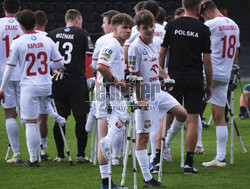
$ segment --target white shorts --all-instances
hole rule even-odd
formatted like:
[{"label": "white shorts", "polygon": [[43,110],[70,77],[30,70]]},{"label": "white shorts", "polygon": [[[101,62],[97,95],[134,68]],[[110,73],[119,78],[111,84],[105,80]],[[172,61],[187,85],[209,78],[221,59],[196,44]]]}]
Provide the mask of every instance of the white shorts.
[{"label": "white shorts", "polygon": [[[114,94],[113,92],[115,91],[119,91],[115,86],[111,86],[110,89],[110,94],[111,96],[110,103],[112,110],[110,116],[111,117],[114,115],[118,117],[120,119],[124,121],[128,120],[129,115],[128,114],[127,112],[128,108],[127,103],[123,96],[120,92]],[[96,108],[96,115],[97,119],[108,119],[108,113],[106,107],[107,106],[106,101],[106,89],[102,87],[103,88],[100,88],[96,87],[97,90],[94,91],[96,97],[98,98],[95,98]]]},{"label": "white shorts", "polygon": [[47,112],[45,104],[41,101],[40,100],[39,114],[48,114],[48,112]]},{"label": "white shorts", "polygon": [[25,85],[21,86],[20,104],[21,110],[21,118],[25,120],[33,120],[38,118],[40,103],[45,99],[51,94],[51,86],[50,84],[48,85],[31,85],[33,86]]},{"label": "white shorts", "polygon": [[227,102],[227,97],[228,83],[224,83],[216,81],[213,81],[213,89],[211,98],[207,102],[218,106],[225,107]]},{"label": "white shorts", "polygon": [[135,112],[135,116],[137,133],[148,133],[152,131],[156,131],[159,129],[160,125],[160,119],[169,111],[174,107],[180,105],[178,101],[171,95],[168,93],[161,90],[160,93],[156,93],[156,102],[150,103],[149,104],[150,107],[148,111],[136,110]]},{"label": "white shorts", "polygon": [[96,105],[96,101],[92,101],[90,111],[90,113],[96,117],[97,113]]},{"label": "white shorts", "polygon": [[[20,81],[9,81],[6,86],[6,88],[4,92],[5,94],[5,103],[2,103],[2,107],[5,109],[19,107],[20,105]],[[0,84],[1,86],[1,81]]]}]

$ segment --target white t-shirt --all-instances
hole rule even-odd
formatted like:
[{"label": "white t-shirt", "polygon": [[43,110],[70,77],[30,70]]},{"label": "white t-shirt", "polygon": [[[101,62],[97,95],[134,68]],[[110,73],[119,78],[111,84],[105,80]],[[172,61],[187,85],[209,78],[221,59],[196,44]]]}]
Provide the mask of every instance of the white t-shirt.
[{"label": "white t-shirt", "polygon": [[21,71],[21,85],[42,85],[51,84],[50,67],[50,60],[54,61],[55,64],[61,62],[62,58],[54,42],[48,37],[42,34],[34,32],[34,33],[25,34],[12,42],[10,49],[10,55],[8,61],[6,65],[19,67],[20,65]]},{"label": "white t-shirt", "polygon": [[[115,78],[116,78],[120,81],[124,80],[124,71],[126,67],[124,55],[123,50],[123,48],[117,38],[114,37],[110,39],[109,42],[104,45],[101,50],[99,54],[98,63],[96,64],[100,64],[105,66],[109,68]],[[99,73],[98,72],[97,78],[97,82],[99,83],[103,82],[103,78],[101,74]]]},{"label": "white t-shirt", "polygon": [[137,75],[143,77],[142,92],[144,96],[144,100],[149,101],[150,101],[150,96],[152,100],[155,96],[155,92],[160,90],[159,81],[159,59],[158,61],[160,47],[161,43],[162,42],[160,38],[155,36],[153,39],[153,43],[149,44],[143,41],[143,40],[140,35],[130,46],[128,51],[128,55],[129,71],[132,73],[137,73]]},{"label": "white t-shirt", "polygon": [[[23,31],[22,31],[18,22],[15,17],[5,17],[0,19],[0,63],[0,80],[2,80],[3,74],[5,69],[9,54],[10,50],[9,51],[12,42],[15,38],[16,39],[22,35],[23,35]],[[16,67],[10,79],[12,81],[20,81],[20,72],[19,67]]]},{"label": "white t-shirt", "polygon": [[238,25],[232,20],[230,18],[224,17],[216,17],[216,18],[206,21],[205,24],[209,27],[211,34],[211,42],[212,46],[211,48],[212,52],[211,57],[212,57],[213,75],[213,80],[215,80],[227,83],[230,80],[232,67],[236,53],[237,48],[240,46],[239,37],[239,33],[240,33]]},{"label": "white t-shirt", "polygon": [[[140,33],[137,29],[136,27],[138,26],[133,26],[132,28],[132,32],[130,38],[126,40],[124,46],[130,46],[135,39],[139,37],[138,36],[140,35]],[[155,23],[155,31],[154,35],[161,38],[163,41],[164,34],[165,36],[165,31],[164,26],[161,25],[157,23]]]},{"label": "white t-shirt", "polygon": [[99,55],[101,49],[105,44],[105,43],[109,41],[109,39],[113,37],[113,32],[105,35],[104,35],[97,39],[92,57],[92,63],[91,65],[93,70],[97,70],[97,63]]}]

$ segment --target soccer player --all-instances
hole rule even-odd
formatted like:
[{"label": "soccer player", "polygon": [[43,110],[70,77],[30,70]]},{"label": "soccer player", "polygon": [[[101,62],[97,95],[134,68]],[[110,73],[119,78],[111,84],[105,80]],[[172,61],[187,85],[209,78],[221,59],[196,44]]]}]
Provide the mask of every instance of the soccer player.
[{"label": "soccer player", "polygon": [[[17,20],[20,24],[21,29],[24,31],[24,35],[13,41],[10,48],[10,55],[6,66],[0,91],[0,100],[4,100],[6,87],[9,80],[14,71],[15,67],[19,66],[21,70],[21,80],[20,84],[21,88],[20,100],[21,114],[22,119],[26,119],[26,135],[27,145],[30,157],[29,161],[24,163],[23,166],[32,167],[39,167],[37,160],[37,148],[38,144],[37,123],[38,114],[40,103],[44,103],[48,104],[48,97],[51,93],[51,84],[50,67],[54,70],[62,67],[63,63],[61,62],[62,58],[53,41],[49,38],[41,34],[35,33],[35,23],[36,21],[34,13],[30,10],[24,10],[17,15]],[[50,60],[52,60],[53,64],[50,64]],[[64,123],[67,121],[63,119]]]},{"label": "soccer player", "polygon": [[[11,77],[7,85],[5,92],[5,102],[1,104],[5,112],[6,122],[6,129],[8,137],[13,153],[13,158],[7,160],[7,163],[21,163],[22,161],[20,152],[19,141],[19,129],[16,120],[17,115],[16,111],[16,107],[20,107],[20,71],[19,67],[16,67],[14,73]],[[10,54],[10,46],[13,40],[21,36],[23,32],[18,23],[15,17],[17,13],[18,13],[20,9],[20,5],[19,0],[5,0],[3,3],[3,7],[4,13],[6,17],[0,19],[0,38],[1,36],[0,45],[0,83],[1,83],[9,54]]]},{"label": "soccer player", "polygon": [[[46,110],[44,104],[40,104],[38,120],[38,122],[40,130],[41,139],[41,143],[43,146],[43,151],[41,155],[41,157],[42,161],[46,161],[50,160],[50,157],[46,154],[48,135],[48,130],[47,119],[48,115]],[[47,35],[47,32],[45,32],[45,28],[48,23],[46,12],[39,10],[34,13],[36,18],[35,32]]]},{"label": "soccer player", "polygon": [[[58,28],[48,33],[48,35],[57,45],[61,54],[64,56],[65,73],[64,74],[57,72],[56,77],[61,79],[54,79],[52,87],[52,93],[59,115],[62,115],[66,120],[71,113],[71,109],[76,123],[75,128],[75,132],[77,140],[77,146],[78,152],[75,160],[79,163],[89,162],[88,158],[85,155],[85,150],[87,143],[87,133],[85,129],[86,116],[89,111],[89,101],[88,92],[85,74],[85,54],[88,49],[88,35],[86,30],[82,29],[82,23],[83,21],[81,13],[77,10],[73,9],[69,9],[66,13],[65,18],[66,26],[64,27]],[[64,143],[59,129],[59,125],[55,122],[54,129],[54,138],[57,146],[58,156],[55,160],[57,162],[65,161],[64,148]],[[64,130],[65,133],[65,127]]]},{"label": "soccer player", "polygon": [[228,85],[231,77],[232,65],[237,63],[238,49],[240,45],[239,40],[239,27],[234,21],[229,18],[224,16],[217,8],[215,4],[212,0],[206,0],[202,2],[202,7],[201,16],[205,19],[205,23],[209,28],[211,33],[212,51],[211,58],[212,56],[213,76],[213,93],[210,100],[208,102],[212,104],[212,113],[214,122],[216,127],[217,145],[217,154],[214,160],[207,162],[202,163],[203,166],[207,167],[211,166],[224,167],[226,166],[226,148],[228,136],[228,131],[227,126],[225,120],[225,108],[227,101],[227,95]]},{"label": "soccer player", "polygon": [[[123,92],[128,91],[128,84],[124,82],[124,71],[126,67],[125,62],[123,51],[123,45],[125,41],[130,37],[131,33],[131,29],[134,24],[133,20],[128,14],[120,13],[112,17],[111,23],[113,27],[113,37],[102,48],[99,55],[97,66],[97,71],[101,73],[97,75],[97,81],[96,92],[95,90],[98,124],[99,146],[98,153],[98,157],[99,165],[102,181],[102,189],[108,188],[108,168],[109,152],[112,141],[119,133],[123,132],[128,115],[126,107],[127,107]],[[112,188],[121,188],[113,183],[112,184]],[[111,112],[105,107],[107,106],[112,108]],[[107,120],[109,124],[109,131],[107,125]]]},{"label": "soccer player", "polygon": [[[198,118],[203,97],[203,63],[207,80],[207,87],[205,91],[205,96],[204,101],[207,101],[211,97],[212,89],[212,72],[210,42],[210,32],[208,27],[203,24],[198,20],[201,7],[201,0],[183,0],[182,2],[185,12],[185,16],[174,20],[167,25],[164,40],[161,46],[159,59],[160,65],[163,69],[165,57],[169,47],[169,61],[168,70],[169,76],[175,80],[175,85],[171,93],[181,104],[184,97],[184,105],[187,110],[188,114],[186,122],[187,123],[186,144],[186,159],[184,169],[184,173],[187,174],[197,173],[199,171],[193,167],[193,159],[197,138],[198,122]],[[175,124],[176,120],[175,119],[170,129],[168,131],[166,141],[166,147],[169,147],[174,137],[182,127],[184,124]],[[201,57],[203,52],[203,62]]]},{"label": "soccer player", "polygon": [[144,179],[143,187],[156,187],[161,188],[166,187],[154,179],[151,174],[148,166],[149,164],[149,158],[147,152],[147,143],[149,139],[149,133],[153,131],[158,130],[160,118],[159,114],[163,114],[169,111],[175,115],[177,120],[182,124],[185,121],[187,114],[186,110],[167,92],[163,92],[160,88],[159,76],[167,80],[168,76],[159,66],[158,55],[162,40],[158,37],[154,37],[155,28],[154,27],[154,17],[152,13],[146,10],[143,10],[135,16],[135,20],[137,28],[141,35],[130,45],[128,54],[129,68],[131,74],[143,77],[143,83],[136,86],[135,91],[136,89],[137,104],[142,109],[136,110],[136,126],[137,134],[136,147],[136,156],[140,166]]}]

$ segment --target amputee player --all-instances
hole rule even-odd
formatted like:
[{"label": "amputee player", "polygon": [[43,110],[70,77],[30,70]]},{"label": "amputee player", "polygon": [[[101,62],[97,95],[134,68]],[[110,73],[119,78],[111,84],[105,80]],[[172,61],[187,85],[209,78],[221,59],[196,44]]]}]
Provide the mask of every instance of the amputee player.
[{"label": "amputee player", "polygon": [[[13,74],[10,79],[7,85],[5,92],[5,103],[1,103],[4,110],[6,119],[6,129],[8,137],[13,153],[13,157],[6,162],[8,163],[21,163],[22,161],[20,152],[19,141],[19,129],[16,120],[17,115],[16,111],[16,107],[20,107],[20,71],[19,67],[16,67]],[[1,83],[9,54],[10,54],[10,46],[13,40],[14,40],[21,36],[23,33],[15,17],[17,13],[18,13],[20,9],[20,5],[19,0],[5,0],[3,3],[3,7],[4,13],[6,17],[0,19],[0,38],[1,36],[0,45],[0,83]]]},{"label": "amputee player", "polygon": [[[124,97],[123,91],[128,90],[128,84],[124,82],[124,71],[126,67],[123,51],[122,47],[126,39],[130,37],[131,33],[131,29],[134,24],[133,20],[128,14],[120,13],[112,17],[111,23],[113,27],[113,32],[114,36],[103,46],[98,59],[97,67],[97,71],[101,73],[97,75],[97,84],[95,93],[96,101],[98,124],[98,133],[100,141],[99,146],[98,153],[98,157],[99,165],[102,181],[102,189],[108,188],[108,165],[110,145],[112,141],[119,133],[123,132],[128,115],[127,110],[127,103]],[[108,114],[106,106],[109,106],[109,101],[112,111]],[[112,188],[121,188],[113,183],[112,184]],[[107,120],[109,124],[109,131],[106,126],[107,124]],[[109,94],[111,98],[106,98]]]},{"label": "amputee player", "polygon": [[214,160],[207,162],[202,163],[202,165],[207,167],[211,166],[226,167],[226,148],[228,136],[228,132],[227,125],[225,121],[225,108],[227,101],[227,95],[228,85],[231,77],[232,65],[237,63],[238,53],[238,49],[240,45],[239,38],[239,28],[237,24],[231,19],[223,15],[217,8],[215,4],[212,0],[206,0],[202,2],[202,9],[201,16],[206,20],[205,24],[209,27],[211,34],[212,51],[211,58],[212,56],[213,76],[213,93],[210,100],[208,102],[212,104],[212,116],[216,127],[217,145],[217,154]]},{"label": "amputee player", "polygon": [[[65,17],[66,27],[61,27],[49,32],[48,36],[56,43],[58,47],[60,52],[64,57],[65,74],[58,72],[56,73],[56,77],[61,79],[54,79],[52,87],[53,88],[52,93],[59,115],[62,115],[66,120],[71,113],[71,109],[76,123],[75,128],[75,132],[77,140],[77,146],[78,152],[75,160],[79,163],[89,162],[88,158],[85,155],[85,150],[87,143],[87,133],[85,129],[86,116],[89,111],[89,99],[87,86],[85,74],[85,54],[88,49],[88,35],[86,30],[82,29],[82,23],[83,21],[81,13],[77,10],[73,9],[69,9],[66,13]],[[58,157],[54,160],[58,162],[65,161],[64,148],[64,143],[57,123],[55,123],[54,128],[54,136],[58,153]],[[65,133],[65,127],[64,130]]]},{"label": "amputee player", "polygon": [[[26,120],[26,135],[27,145],[30,157],[29,161],[23,164],[24,166],[33,167],[39,167],[37,160],[37,148],[38,144],[37,121],[40,103],[44,103],[49,104],[48,97],[51,93],[51,84],[50,67],[54,70],[63,67],[62,58],[53,41],[49,38],[41,34],[36,33],[34,28],[36,22],[34,13],[30,10],[24,10],[17,15],[17,19],[20,24],[20,26],[24,32],[24,35],[13,41],[10,48],[10,54],[4,74],[0,92],[0,100],[4,98],[4,92],[7,86],[6,84],[10,79],[15,67],[19,66],[21,70],[21,80],[20,84],[21,88],[20,99],[21,115],[22,119]],[[62,118],[64,123],[67,121],[63,118]],[[49,64],[52,59],[53,63]]]},{"label": "amputee player", "polygon": [[130,45],[128,55],[129,69],[131,74],[143,77],[143,83],[136,86],[136,94],[138,106],[142,108],[147,107],[146,110],[140,109],[135,111],[136,117],[136,128],[137,132],[136,149],[136,156],[140,166],[144,179],[143,187],[166,187],[153,178],[148,167],[149,163],[149,158],[147,152],[147,143],[149,139],[149,133],[159,128],[160,124],[160,118],[159,114],[165,113],[169,111],[176,115],[178,121],[182,123],[185,121],[187,114],[186,110],[168,93],[161,90],[159,79],[159,76],[165,79],[169,76],[159,67],[158,58],[159,51],[162,40],[158,37],[154,37],[154,18],[153,14],[145,10],[143,10],[135,16],[135,21],[137,26],[137,30],[140,32],[140,36]]},{"label": "amputee player", "polygon": [[[250,112],[250,84],[246,84],[243,89],[243,94],[241,94],[240,99],[240,112],[238,116],[239,119],[244,119],[249,118],[248,112],[249,110]],[[247,110],[248,107],[248,111]]]},{"label": "amputee player", "polygon": [[[118,11],[114,10],[110,10],[102,14],[103,20],[102,28],[104,32],[105,35],[104,35],[97,39],[96,44],[95,42],[95,47],[92,58],[92,62],[91,66],[93,71],[96,72],[97,63],[98,59],[101,49],[108,41],[110,39],[113,37],[113,28],[111,24],[111,21],[112,17],[119,13]],[[118,158],[121,152],[122,148],[123,140],[124,137],[123,133],[119,133],[112,142],[112,164],[113,166],[117,166],[121,163],[119,163],[119,158]],[[96,118],[96,101],[92,101],[92,102],[86,125],[86,130],[87,132],[91,132],[93,130],[94,122]],[[97,73],[96,75],[100,74],[101,73]],[[106,122],[107,126],[108,122]]]},{"label": "amputee player", "polygon": [[[49,157],[46,153],[48,136],[48,127],[47,122],[48,112],[46,111],[45,104],[40,104],[38,120],[38,122],[40,130],[41,139],[41,143],[43,146],[43,150],[45,154],[42,154],[41,157],[42,161],[46,161],[51,159]],[[47,33],[45,30],[45,28],[48,22],[46,13],[43,11],[39,10],[34,13],[36,18],[35,32],[47,35]]]},{"label": "amputee player", "polygon": [[[166,33],[160,51],[159,61],[161,67],[164,67],[164,62],[168,47],[170,55],[169,58],[168,72],[169,76],[175,80],[175,85],[171,94],[181,103],[184,97],[184,105],[187,110],[188,114],[186,122],[187,122],[186,145],[186,159],[184,169],[184,173],[187,174],[197,173],[199,171],[193,167],[193,156],[197,140],[198,118],[201,106],[203,95],[203,63],[207,80],[207,87],[205,91],[205,96],[204,101],[207,101],[211,97],[212,89],[212,72],[210,42],[210,32],[208,27],[203,24],[198,20],[201,6],[201,0],[183,0],[182,3],[185,13],[184,17],[176,19],[166,25]],[[166,140],[166,146],[169,147],[174,137],[182,127],[184,125],[175,120],[168,132]],[[203,62],[201,58],[203,52]]]}]

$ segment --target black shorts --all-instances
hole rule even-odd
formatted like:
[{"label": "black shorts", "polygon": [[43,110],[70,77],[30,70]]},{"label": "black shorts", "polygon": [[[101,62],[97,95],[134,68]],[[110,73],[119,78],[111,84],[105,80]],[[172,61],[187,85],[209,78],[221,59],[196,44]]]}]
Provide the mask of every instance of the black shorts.
[{"label": "black shorts", "polygon": [[171,95],[176,98],[176,99],[181,105],[183,102],[183,97],[184,99],[184,106],[187,111],[189,114],[193,114],[200,113],[201,108],[202,104],[202,100],[204,95],[203,85],[203,79],[198,78],[186,79],[179,79],[175,78],[175,84],[173,88],[173,91],[170,92]]},{"label": "black shorts", "polygon": [[52,95],[55,101],[55,102],[59,115],[63,116],[67,116],[71,114],[71,109],[72,111],[74,116],[78,116],[85,115],[88,113],[90,108],[89,101],[88,89],[87,88],[86,79],[80,78],[75,79],[66,77],[62,80],[54,82],[53,81],[52,90]]}]

